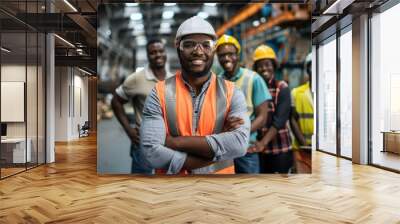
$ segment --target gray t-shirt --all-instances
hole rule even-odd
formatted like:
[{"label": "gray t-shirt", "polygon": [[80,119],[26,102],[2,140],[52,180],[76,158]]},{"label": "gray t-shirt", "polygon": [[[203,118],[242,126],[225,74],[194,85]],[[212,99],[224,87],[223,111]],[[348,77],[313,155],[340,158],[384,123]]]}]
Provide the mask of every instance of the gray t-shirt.
[{"label": "gray t-shirt", "polygon": [[[126,80],[120,86],[116,88],[116,94],[122,98],[128,101],[129,100],[132,102],[135,113],[135,124],[140,126],[142,120],[144,103],[147,97],[155,85],[159,80],[155,77],[150,67],[147,65],[145,68],[128,76]],[[166,79],[174,75],[167,71]]]}]

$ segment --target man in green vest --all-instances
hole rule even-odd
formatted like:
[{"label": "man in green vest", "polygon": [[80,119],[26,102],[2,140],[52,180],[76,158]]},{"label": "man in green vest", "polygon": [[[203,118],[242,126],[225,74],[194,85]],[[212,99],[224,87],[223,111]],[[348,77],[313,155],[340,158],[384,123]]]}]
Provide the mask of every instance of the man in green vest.
[{"label": "man in green vest", "polygon": [[304,167],[306,166],[310,166],[311,154],[304,151],[306,148],[310,149],[311,145],[312,137],[314,130],[314,111],[313,98],[310,86],[311,84],[311,67],[312,55],[311,53],[307,55],[304,65],[306,72],[304,79],[304,83],[298,87],[293,89],[291,93],[292,101],[291,125],[294,136],[293,147],[295,153],[296,167],[298,171],[307,172],[311,170],[311,167]]},{"label": "man in green vest", "polygon": [[[249,146],[257,140],[257,130],[262,128],[267,120],[268,108],[268,101],[272,98],[265,83],[260,75],[251,70],[241,67],[239,63],[240,59],[240,52],[241,48],[239,43],[236,38],[228,35],[224,35],[217,41],[216,50],[219,62],[224,70],[219,76],[231,81],[234,82],[237,88],[242,90],[245,96],[247,105],[247,113],[251,121],[251,133]],[[247,153],[245,156],[234,159],[235,173],[250,173],[254,174],[260,172],[259,158],[258,153]]]}]

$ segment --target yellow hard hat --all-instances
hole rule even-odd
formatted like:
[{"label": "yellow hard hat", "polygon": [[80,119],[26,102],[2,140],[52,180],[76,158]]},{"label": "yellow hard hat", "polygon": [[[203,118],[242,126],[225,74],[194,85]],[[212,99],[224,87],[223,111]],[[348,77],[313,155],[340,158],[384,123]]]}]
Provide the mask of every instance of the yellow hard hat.
[{"label": "yellow hard hat", "polygon": [[255,49],[253,56],[253,60],[254,62],[257,61],[261,59],[272,59],[276,61],[274,62],[277,62],[277,58],[275,53],[273,49],[270,47],[266,45],[261,45]]},{"label": "yellow hard hat", "polygon": [[226,35],[225,34],[222,36],[217,40],[216,47],[217,48],[221,45],[226,44],[230,44],[234,45],[237,49],[238,51],[237,53],[239,54],[241,50],[241,48],[239,43],[237,39],[232,36]]}]

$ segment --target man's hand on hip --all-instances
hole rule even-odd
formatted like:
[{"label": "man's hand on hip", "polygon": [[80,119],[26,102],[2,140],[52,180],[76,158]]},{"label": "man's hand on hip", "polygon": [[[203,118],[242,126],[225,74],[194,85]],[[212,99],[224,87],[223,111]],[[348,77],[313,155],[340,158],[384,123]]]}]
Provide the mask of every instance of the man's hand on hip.
[{"label": "man's hand on hip", "polygon": [[136,145],[139,145],[140,141],[139,130],[139,128],[135,127],[134,128],[130,128],[128,132],[128,136],[132,142],[133,143]]}]

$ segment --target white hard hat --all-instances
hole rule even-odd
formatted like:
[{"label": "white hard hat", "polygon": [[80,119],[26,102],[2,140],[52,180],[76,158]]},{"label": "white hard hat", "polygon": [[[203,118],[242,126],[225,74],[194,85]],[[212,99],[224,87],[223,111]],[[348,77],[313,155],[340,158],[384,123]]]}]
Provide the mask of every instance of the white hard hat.
[{"label": "white hard hat", "polygon": [[191,34],[205,34],[211,36],[215,41],[217,37],[214,29],[211,24],[199,16],[194,16],[184,21],[179,27],[176,34],[176,40],[175,38],[176,43],[179,42],[182,37]]},{"label": "white hard hat", "polygon": [[306,67],[307,65],[308,64],[312,62],[312,53],[309,53],[306,57],[304,64]]}]

